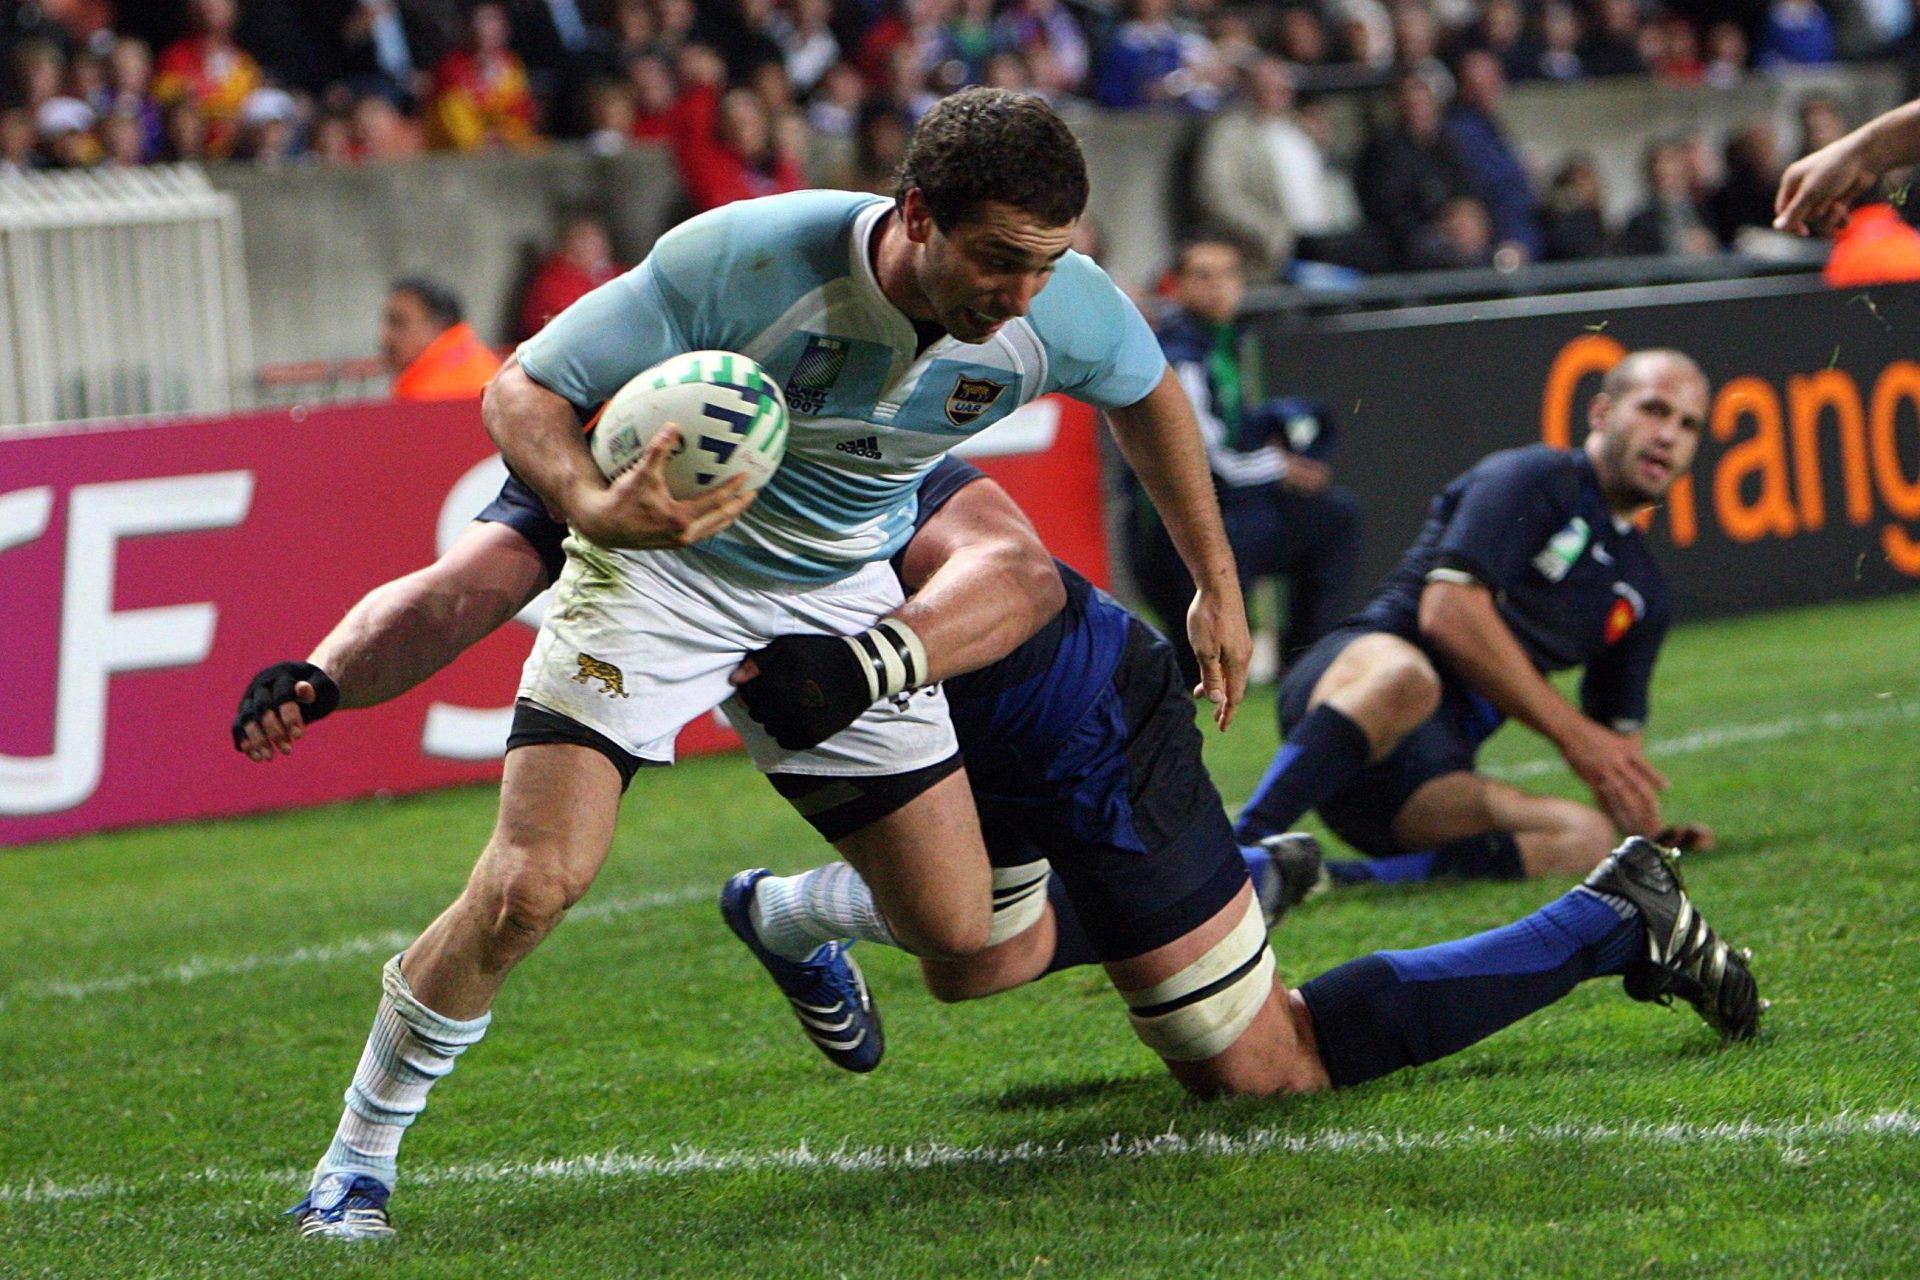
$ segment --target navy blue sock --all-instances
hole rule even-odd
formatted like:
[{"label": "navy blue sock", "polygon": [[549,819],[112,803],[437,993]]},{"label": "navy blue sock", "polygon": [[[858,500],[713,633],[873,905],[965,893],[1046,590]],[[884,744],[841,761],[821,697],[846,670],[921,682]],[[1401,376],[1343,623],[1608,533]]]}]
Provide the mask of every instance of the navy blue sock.
[{"label": "navy blue sock", "polygon": [[1414,950],[1378,952],[1340,966],[1305,983],[1300,989],[1312,1015],[1321,1055],[1335,1086],[1351,1085],[1455,1053],[1561,998],[1584,979],[1621,972],[1644,942],[1645,930],[1639,914],[1625,902],[1581,887],[1510,925],[1462,939]]},{"label": "navy blue sock", "polygon": [[1096,963],[1098,958],[1056,872],[1049,876],[1047,894],[1055,916],[1056,938],[1054,954],[1041,976],[1069,968]]},{"label": "navy blue sock", "polygon": [[1256,843],[1260,838],[1291,829],[1302,816],[1332,796],[1367,764],[1372,749],[1360,726],[1338,710],[1324,703],[1310,711],[1286,739],[1235,824],[1235,835],[1243,845]]},{"label": "navy blue sock", "polygon": [[1417,853],[1327,863],[1330,875],[1339,883],[1408,882],[1439,878],[1480,879],[1524,879],[1524,866],[1513,834],[1505,832],[1491,832],[1457,840]]}]

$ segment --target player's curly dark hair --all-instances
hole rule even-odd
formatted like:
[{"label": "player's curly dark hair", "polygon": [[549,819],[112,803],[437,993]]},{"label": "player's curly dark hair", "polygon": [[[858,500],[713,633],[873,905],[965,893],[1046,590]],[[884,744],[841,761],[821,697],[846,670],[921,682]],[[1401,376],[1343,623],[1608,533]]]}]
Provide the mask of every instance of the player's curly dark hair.
[{"label": "player's curly dark hair", "polygon": [[945,233],[967,219],[982,202],[1000,202],[1016,207],[1052,227],[1072,222],[1084,211],[1089,187],[1084,158],[1072,132],[1048,103],[1037,95],[977,87],[962,90],[939,101],[918,124],[897,177],[896,202],[916,187],[922,192],[937,226]]}]

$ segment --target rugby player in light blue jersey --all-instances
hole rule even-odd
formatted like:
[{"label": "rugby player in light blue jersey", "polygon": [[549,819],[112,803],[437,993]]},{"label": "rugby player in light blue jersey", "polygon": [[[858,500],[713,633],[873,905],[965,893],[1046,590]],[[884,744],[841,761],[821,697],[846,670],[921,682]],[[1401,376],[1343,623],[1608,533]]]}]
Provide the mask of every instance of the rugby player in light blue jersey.
[{"label": "rugby player in light blue jersey", "polygon": [[[939,682],[965,640],[919,633],[900,614],[903,596],[886,560],[910,537],[919,478],[950,448],[1038,395],[1061,391],[1105,409],[1120,445],[1161,514],[1197,585],[1188,631],[1223,729],[1243,695],[1249,640],[1236,576],[1189,404],[1136,310],[1092,262],[1067,250],[1087,193],[1084,162],[1066,125],[1036,96],[970,89],[937,105],[914,135],[895,200],[817,191],[742,203],[701,216],[663,237],[645,263],[580,301],[524,346],[489,388],[482,413],[509,466],[574,530],[555,599],[523,673],[494,833],[461,896],[384,971],[382,1000],[334,1139],[298,1212],[304,1233],[352,1237],[383,1234],[400,1138],[459,1054],[483,1036],[500,985],[590,887],[607,852],[621,795],[640,766],[669,764],[678,729],[728,700],[742,659],[790,632],[853,634],[872,659],[874,699],[845,730],[814,746],[786,747],[744,715],[729,713],[759,767],[794,796],[864,879],[899,942],[924,957],[962,957],[986,946],[991,924],[991,874]],[[636,373],[681,351],[743,351],[785,387],[793,415],[786,462],[755,503],[731,489],[683,503],[670,498],[656,461],[674,441],[662,432],[646,463],[610,485],[593,465],[578,424]]]}]

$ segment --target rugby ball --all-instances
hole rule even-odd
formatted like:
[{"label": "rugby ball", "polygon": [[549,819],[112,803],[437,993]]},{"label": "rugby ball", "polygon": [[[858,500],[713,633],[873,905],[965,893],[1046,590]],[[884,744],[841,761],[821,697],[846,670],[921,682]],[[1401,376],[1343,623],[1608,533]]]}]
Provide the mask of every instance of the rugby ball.
[{"label": "rugby ball", "polygon": [[648,442],[669,422],[678,425],[682,439],[665,466],[669,490],[677,499],[693,498],[737,475],[746,475],[746,489],[758,490],[770,479],[783,457],[789,429],[788,407],[781,389],[756,362],[735,352],[701,350],[673,357],[636,375],[613,396],[596,421],[589,446],[601,473],[611,480],[636,463]]}]

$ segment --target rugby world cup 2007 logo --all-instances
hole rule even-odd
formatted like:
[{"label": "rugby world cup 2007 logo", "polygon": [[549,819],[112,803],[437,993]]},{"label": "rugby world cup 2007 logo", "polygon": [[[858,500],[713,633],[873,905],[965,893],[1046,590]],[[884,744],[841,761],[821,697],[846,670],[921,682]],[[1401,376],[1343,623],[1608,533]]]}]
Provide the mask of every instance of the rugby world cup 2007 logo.
[{"label": "rugby world cup 2007 logo", "polygon": [[964,376],[958,377],[954,388],[947,398],[945,409],[946,415],[954,425],[964,427],[972,424],[999,399],[1006,389],[1006,385],[982,378],[972,378]]},{"label": "rugby world cup 2007 logo", "polygon": [[825,406],[828,395],[844,370],[848,354],[848,344],[845,340],[819,335],[810,335],[807,344],[795,366],[784,389],[789,408],[792,412],[812,415],[819,414]]}]

